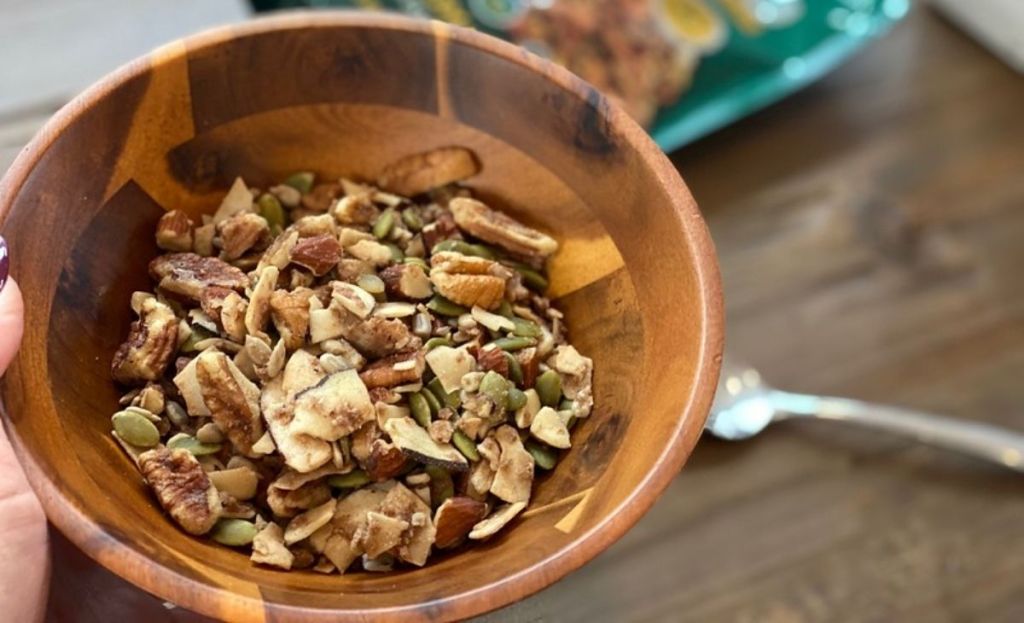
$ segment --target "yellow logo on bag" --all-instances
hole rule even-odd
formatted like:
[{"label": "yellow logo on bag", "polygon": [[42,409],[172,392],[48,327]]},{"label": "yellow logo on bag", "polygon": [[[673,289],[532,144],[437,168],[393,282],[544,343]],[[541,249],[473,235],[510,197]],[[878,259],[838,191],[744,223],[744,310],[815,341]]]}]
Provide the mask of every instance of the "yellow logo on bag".
[{"label": "yellow logo on bag", "polygon": [[664,19],[664,23],[670,27],[669,34],[697,48],[703,52],[708,52],[717,49],[723,45],[726,39],[727,31],[725,24],[721,17],[702,0],[660,0],[660,11]]}]

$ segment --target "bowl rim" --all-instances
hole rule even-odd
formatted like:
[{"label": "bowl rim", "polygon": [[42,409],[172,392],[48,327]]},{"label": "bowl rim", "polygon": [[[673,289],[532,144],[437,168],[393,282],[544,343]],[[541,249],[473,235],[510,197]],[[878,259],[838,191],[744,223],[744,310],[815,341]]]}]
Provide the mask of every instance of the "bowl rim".
[{"label": "bowl rim", "polygon": [[635,148],[666,192],[679,198],[670,204],[692,251],[697,288],[703,299],[700,321],[705,328],[697,352],[695,380],[662,455],[625,500],[592,529],[577,538],[573,546],[515,574],[486,585],[441,598],[437,602],[339,611],[269,602],[186,577],[110,536],[105,529],[64,497],[26,449],[0,400],[0,416],[21,464],[50,521],[81,550],[106,569],[147,592],[204,615],[229,617],[239,620],[401,620],[429,616],[426,606],[442,618],[465,619],[507,606],[552,585],[597,556],[626,533],[654,504],[689,457],[702,431],[716,386],[724,347],[723,303],[718,263],[711,237],[685,182],[647,133],[615,104],[608,101],[590,85],[566,69],[510,43],[472,29],[441,22],[392,14],[339,10],[304,10],[283,12],[209,29],[171,42],[125,64],[94,83],[53,115],[21,152],[0,181],[0,229],[26,179],[63,130],[118,87],[161,64],[180,59],[190,51],[218,46],[226,41],[274,31],[346,27],[373,28],[438,37],[475,48],[521,66],[598,107],[609,123]]}]

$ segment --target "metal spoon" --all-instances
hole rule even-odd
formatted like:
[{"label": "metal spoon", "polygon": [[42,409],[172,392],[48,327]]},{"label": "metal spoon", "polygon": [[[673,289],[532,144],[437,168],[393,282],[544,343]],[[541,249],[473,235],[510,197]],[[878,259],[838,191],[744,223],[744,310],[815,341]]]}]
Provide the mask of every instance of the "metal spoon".
[{"label": "metal spoon", "polygon": [[849,399],[798,394],[777,390],[763,383],[758,370],[727,359],[723,363],[721,379],[705,430],[722,439],[741,440],[758,434],[772,422],[801,417],[847,422],[896,434],[936,447],[951,450],[996,463],[1024,473],[1024,435],[990,425],[954,419],[903,408],[879,405]]}]

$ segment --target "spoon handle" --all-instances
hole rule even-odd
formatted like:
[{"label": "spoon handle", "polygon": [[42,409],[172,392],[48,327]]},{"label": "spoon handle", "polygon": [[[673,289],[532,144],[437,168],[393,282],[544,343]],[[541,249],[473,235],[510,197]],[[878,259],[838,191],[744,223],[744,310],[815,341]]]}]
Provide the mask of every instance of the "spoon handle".
[{"label": "spoon handle", "polygon": [[846,422],[893,433],[936,447],[955,451],[999,464],[1019,472],[1024,472],[1024,435],[1003,428],[975,422],[959,420],[904,408],[872,404],[850,399],[805,395],[773,390],[771,400],[777,411],[777,418],[805,417]]}]

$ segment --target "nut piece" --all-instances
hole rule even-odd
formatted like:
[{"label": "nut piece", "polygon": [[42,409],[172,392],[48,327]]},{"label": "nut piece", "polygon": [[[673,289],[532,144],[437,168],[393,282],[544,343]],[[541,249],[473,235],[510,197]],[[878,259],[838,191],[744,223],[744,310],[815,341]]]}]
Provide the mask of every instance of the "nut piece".
[{"label": "nut piece", "polygon": [[378,179],[378,185],[382,188],[399,195],[410,196],[418,195],[433,189],[474,176],[480,171],[480,166],[473,152],[463,147],[444,147],[425,152],[407,156],[384,168]]},{"label": "nut piece", "polygon": [[252,562],[274,566],[286,570],[290,570],[294,561],[294,556],[285,544],[283,532],[280,526],[270,521],[254,538],[252,544],[252,553],[250,558]]},{"label": "nut piece", "polygon": [[313,295],[313,291],[307,288],[299,288],[291,292],[284,290],[276,290],[271,296],[269,302],[271,318],[274,325],[289,351],[297,350],[304,345],[309,326],[309,298]]},{"label": "nut piece", "polygon": [[526,508],[526,502],[520,502],[509,504],[498,509],[487,518],[475,525],[469,534],[469,538],[475,540],[481,540],[489,537],[496,533],[500,530],[519,514],[522,510]]},{"label": "nut piece", "polygon": [[164,214],[159,221],[156,232],[156,242],[158,247],[166,251],[179,252],[187,252],[192,250],[193,242],[193,223],[186,213],[180,210],[173,210]]},{"label": "nut piece", "polygon": [[559,245],[553,238],[522,224],[505,214],[491,209],[481,202],[470,198],[459,197],[452,200],[449,205],[455,220],[459,227],[480,239],[496,244],[508,250],[525,256],[545,258],[557,251]]},{"label": "nut piece", "polygon": [[141,454],[138,459],[142,474],[156,494],[161,505],[186,532],[195,535],[206,534],[219,519],[222,509],[218,492],[196,458],[189,451],[182,449],[173,450],[161,447]]},{"label": "nut piece", "polygon": [[388,294],[392,296],[417,300],[427,299],[433,295],[433,290],[429,278],[424,270],[411,264],[397,264],[388,267],[381,271],[380,276],[386,285]]},{"label": "nut piece", "polygon": [[257,336],[263,334],[263,329],[266,325],[270,314],[270,299],[276,288],[279,275],[279,271],[276,267],[271,265],[263,268],[253,289],[251,297],[245,312],[245,328],[249,335]]},{"label": "nut piece", "polygon": [[222,258],[227,261],[232,261],[241,257],[269,233],[269,227],[267,221],[262,217],[256,214],[246,212],[235,215],[219,223],[216,227],[217,233],[221,237]]},{"label": "nut piece", "polygon": [[399,353],[375,361],[359,374],[360,377],[368,389],[379,387],[391,387],[419,381],[422,377],[425,367],[424,355],[421,350]]},{"label": "nut piece", "polygon": [[299,239],[299,233],[291,229],[274,239],[269,246],[264,252],[257,266],[257,272],[259,272],[268,265],[273,265],[282,270],[287,267],[291,260],[291,254]]},{"label": "nut piece", "polygon": [[528,502],[530,496],[534,473],[534,459],[525,449],[516,430],[511,426],[503,425],[495,432],[495,438],[500,446],[501,451],[500,458],[495,477],[490,489],[491,493],[503,500],[510,503],[521,502]]},{"label": "nut piece", "polygon": [[469,533],[475,524],[483,520],[487,513],[488,508],[486,504],[468,497],[459,496],[447,499],[438,508],[434,517],[434,522],[437,530],[435,542],[435,546],[442,549],[452,547],[459,544]]},{"label": "nut piece", "polygon": [[344,337],[359,351],[364,355],[371,358],[379,358],[406,350],[419,348],[421,344],[420,339],[413,335],[406,324],[398,319],[388,319],[374,316],[354,326]]},{"label": "nut piece", "polygon": [[548,361],[548,365],[555,369],[560,374],[563,393],[574,402],[573,409],[573,416],[580,418],[588,416],[593,406],[592,380],[593,370],[593,360],[583,356],[571,345],[563,345],[557,347],[554,354]]},{"label": "nut piece", "polygon": [[544,407],[535,414],[530,426],[530,432],[534,437],[555,448],[564,449],[571,447],[569,430],[557,412],[550,407]]},{"label": "nut piece", "polygon": [[402,472],[407,463],[407,457],[398,447],[381,439],[376,439],[371,445],[371,450],[369,455],[363,462],[364,469],[373,481],[380,482],[393,478]]},{"label": "nut piece", "polygon": [[112,361],[112,375],[115,381],[128,385],[140,385],[150,381],[159,380],[177,348],[179,322],[171,308],[154,298],[149,298],[141,304],[139,319],[132,324],[128,338],[117,350]]},{"label": "nut piece", "polygon": [[264,433],[259,407],[260,391],[252,382],[248,380],[227,356],[215,350],[203,352],[196,360],[196,378],[202,391],[202,398],[214,421],[239,451],[245,454],[251,453],[253,444],[257,442]]},{"label": "nut piece", "polygon": [[300,239],[291,251],[290,261],[308,269],[317,277],[324,275],[334,268],[342,258],[342,248],[337,238],[329,233]]},{"label": "nut piece", "polygon": [[249,285],[248,279],[242,271],[216,258],[204,257],[190,253],[177,253],[159,256],[150,263],[149,271],[152,277],[159,282],[159,286],[164,290],[199,301],[204,287],[217,286],[239,291]]},{"label": "nut piece", "polygon": [[464,376],[476,370],[477,362],[465,348],[454,348],[446,346],[440,346],[434,348],[427,353],[425,357],[426,362],[440,382],[446,393],[451,393],[461,388],[461,381]]},{"label": "nut piece", "polygon": [[341,185],[336,183],[321,183],[313,187],[310,192],[302,196],[301,201],[302,207],[308,210],[316,212],[326,212],[336,198],[342,191]]},{"label": "nut piece", "polygon": [[470,307],[477,305],[485,309],[496,309],[504,297],[507,280],[511,275],[510,271],[496,262],[482,258],[467,256],[454,252],[446,251],[433,254],[431,261],[430,280],[441,295],[456,303]]}]

